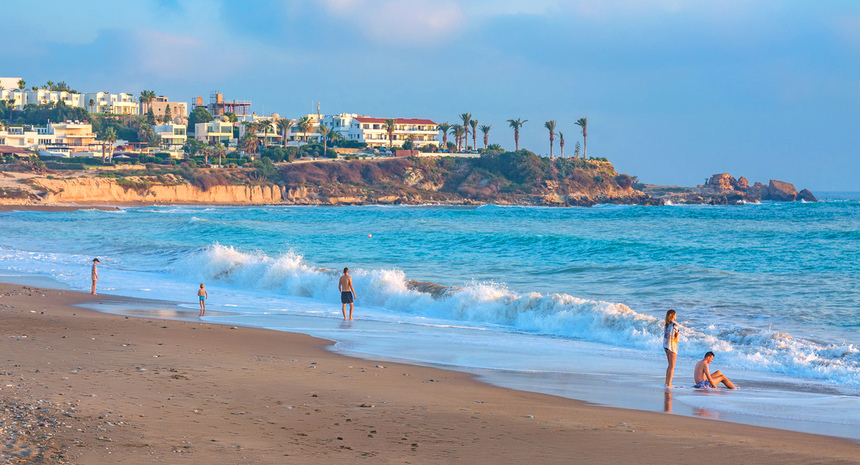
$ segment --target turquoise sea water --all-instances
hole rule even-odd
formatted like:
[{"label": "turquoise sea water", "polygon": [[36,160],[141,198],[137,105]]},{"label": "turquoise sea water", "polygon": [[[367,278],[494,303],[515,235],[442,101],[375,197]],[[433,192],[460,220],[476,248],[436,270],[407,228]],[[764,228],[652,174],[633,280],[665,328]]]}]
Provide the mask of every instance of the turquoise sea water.
[{"label": "turquoise sea water", "polygon": [[[658,391],[666,364],[660,345],[664,311],[674,308],[683,327],[676,384],[689,384],[689,370],[705,350],[715,350],[719,367],[747,388],[743,396],[711,398],[688,390],[674,396],[675,403],[700,411],[723,412],[723,418],[743,412],[784,421],[814,422],[822,433],[853,436],[841,430],[860,420],[860,194],[833,193],[819,203],[767,203],[736,206],[599,206],[592,208],[478,207],[159,207],[51,212],[27,211],[0,213],[0,267],[8,275],[47,276],[78,289],[88,289],[91,258],[99,256],[102,293],[177,300],[193,311],[196,286],[204,281],[210,293],[210,321],[306,332],[335,340],[341,350],[479,371],[491,378],[506,373],[528,373],[530,381],[508,381],[508,385],[582,398],[583,392],[563,388],[573,374],[630,380]],[[357,323],[341,323],[337,278],[344,265],[351,268],[357,291]],[[444,295],[432,295],[409,285],[410,279],[448,287]]]}]

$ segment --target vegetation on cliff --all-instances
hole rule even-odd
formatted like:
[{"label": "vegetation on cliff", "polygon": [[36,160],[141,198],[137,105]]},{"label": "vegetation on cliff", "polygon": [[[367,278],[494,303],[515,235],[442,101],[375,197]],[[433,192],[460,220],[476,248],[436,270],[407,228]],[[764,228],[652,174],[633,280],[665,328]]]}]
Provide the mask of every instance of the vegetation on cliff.
[{"label": "vegetation on cliff", "polygon": [[[285,202],[329,204],[362,203],[417,203],[434,202],[458,204],[489,203],[534,205],[591,205],[595,203],[652,203],[650,197],[632,188],[635,178],[615,171],[610,163],[601,159],[549,159],[524,150],[513,152],[487,152],[476,158],[442,157],[417,157],[353,160],[327,160],[308,162],[275,164],[267,158],[246,163],[242,167],[222,168],[202,168],[183,163],[179,166],[161,165],[150,163],[137,168],[99,167],[95,177],[112,179],[120,187],[140,192],[157,185],[191,184],[205,192],[216,186],[278,186],[284,193]],[[71,173],[40,167],[44,175],[62,177]],[[16,168],[23,171],[30,167],[21,162]]]}]

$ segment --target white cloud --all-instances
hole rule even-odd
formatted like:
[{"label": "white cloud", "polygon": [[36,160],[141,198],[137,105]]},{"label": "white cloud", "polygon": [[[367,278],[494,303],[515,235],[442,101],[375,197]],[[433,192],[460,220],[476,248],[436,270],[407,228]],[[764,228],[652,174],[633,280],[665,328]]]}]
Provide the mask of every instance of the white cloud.
[{"label": "white cloud", "polygon": [[386,0],[382,1],[366,0],[324,0],[324,4],[330,13],[348,19],[358,25],[364,34],[378,42],[393,45],[434,45],[441,41],[446,41],[461,31],[466,22],[466,16],[458,3],[448,0]]}]

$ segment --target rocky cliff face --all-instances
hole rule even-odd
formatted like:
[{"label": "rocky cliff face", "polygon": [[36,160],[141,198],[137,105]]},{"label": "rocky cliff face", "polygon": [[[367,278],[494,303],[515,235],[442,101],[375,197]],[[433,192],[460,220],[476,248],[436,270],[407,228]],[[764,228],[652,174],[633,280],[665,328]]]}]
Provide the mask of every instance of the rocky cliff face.
[{"label": "rocky cliff face", "polygon": [[115,179],[81,178],[62,180],[38,178],[32,182],[46,191],[43,200],[49,203],[91,203],[95,202],[118,203],[176,203],[185,204],[202,203],[225,204],[261,204],[281,202],[285,196],[279,186],[214,186],[207,190],[189,184],[169,185],[161,185],[155,184],[144,187],[132,187],[120,185]]},{"label": "rocky cliff face", "polygon": [[712,176],[705,185],[692,188],[649,186],[642,190],[633,188],[636,178],[616,172],[610,163],[597,160],[565,159],[547,160],[526,151],[494,155],[473,160],[435,159],[395,159],[378,161],[364,160],[299,163],[226,169],[206,169],[145,167],[84,172],[78,171],[38,173],[5,177],[7,186],[1,182],[0,203],[79,203],[213,204],[234,205],[265,204],[298,205],[426,204],[472,205],[479,204],[567,206],[586,206],[609,203],[618,204],[661,205],[665,202],[727,204],[765,200],[816,200],[809,190],[797,192],[793,185],[773,180],[766,186],[758,182],[751,186],[745,178],[736,179],[725,173]]}]

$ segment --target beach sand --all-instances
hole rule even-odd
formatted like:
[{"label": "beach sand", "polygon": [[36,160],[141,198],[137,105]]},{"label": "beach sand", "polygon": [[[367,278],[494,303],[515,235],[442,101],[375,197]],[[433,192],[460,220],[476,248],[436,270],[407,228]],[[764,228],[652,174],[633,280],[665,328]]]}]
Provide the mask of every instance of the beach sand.
[{"label": "beach sand", "polygon": [[683,464],[717,460],[727,463],[784,464],[860,464],[860,445],[841,439],[665,414],[590,406],[573,400],[489,386],[464,373],[348,357],[328,351],[329,342],[299,334],[152,318],[134,318],[100,313],[69,305],[101,299],[115,301],[123,298],[44,289],[12,284],[0,284],[0,389],[1,463],[149,464],[154,463],[271,464],[294,463],[496,463]]}]

